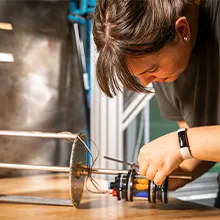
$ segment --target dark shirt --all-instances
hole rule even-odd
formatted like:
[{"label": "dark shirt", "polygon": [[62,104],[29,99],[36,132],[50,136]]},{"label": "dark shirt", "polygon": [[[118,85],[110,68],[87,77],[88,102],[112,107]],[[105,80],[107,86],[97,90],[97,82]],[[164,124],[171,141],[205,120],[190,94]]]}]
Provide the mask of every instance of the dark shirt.
[{"label": "dark shirt", "polygon": [[204,1],[200,1],[199,19],[196,43],[193,49],[188,67],[179,77],[176,81],[169,83],[153,83],[161,114],[165,119],[179,121],[183,120],[187,122],[190,127],[220,124],[220,45],[220,0],[208,0]]}]

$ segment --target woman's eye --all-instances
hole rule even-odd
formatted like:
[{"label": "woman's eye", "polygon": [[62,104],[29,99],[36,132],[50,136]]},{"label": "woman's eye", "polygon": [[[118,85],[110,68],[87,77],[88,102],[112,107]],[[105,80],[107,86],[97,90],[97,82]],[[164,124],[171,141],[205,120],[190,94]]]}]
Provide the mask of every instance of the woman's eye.
[{"label": "woman's eye", "polygon": [[158,66],[152,70],[148,71],[148,73],[152,73],[156,72],[159,68],[159,66]]}]

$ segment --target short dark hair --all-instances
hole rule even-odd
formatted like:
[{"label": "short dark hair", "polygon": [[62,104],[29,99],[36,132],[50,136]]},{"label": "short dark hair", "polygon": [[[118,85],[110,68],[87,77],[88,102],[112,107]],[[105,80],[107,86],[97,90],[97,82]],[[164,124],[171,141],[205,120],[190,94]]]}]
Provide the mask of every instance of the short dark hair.
[{"label": "short dark hair", "polygon": [[173,41],[176,35],[175,26],[175,22],[179,17],[184,15],[184,10],[191,1],[187,0],[97,0],[97,5],[94,12],[93,23],[93,37],[99,54],[96,66],[96,77],[99,85],[103,92],[110,97],[116,94],[117,90],[121,90],[118,80],[128,89],[138,92],[148,92],[144,86],[142,86],[138,79],[130,73],[126,61],[126,55],[141,56],[159,51],[161,49],[168,43]]}]

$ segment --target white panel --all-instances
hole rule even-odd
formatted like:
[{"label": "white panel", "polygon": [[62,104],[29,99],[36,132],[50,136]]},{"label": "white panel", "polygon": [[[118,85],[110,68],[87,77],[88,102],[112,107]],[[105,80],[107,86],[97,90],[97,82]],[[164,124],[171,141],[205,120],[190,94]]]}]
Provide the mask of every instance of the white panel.
[{"label": "white panel", "polygon": [[144,135],[144,139],[145,143],[148,143],[150,140],[150,102],[147,102],[147,103],[144,109],[145,119],[145,126]]},{"label": "white panel", "polygon": [[105,95],[103,94],[101,94],[100,97],[101,102],[100,103],[100,116],[99,114],[100,120],[100,125],[99,125],[101,129],[100,130],[100,134],[98,134],[100,139],[100,144],[98,147],[100,151],[100,166],[105,169],[107,164],[106,159],[102,158],[107,155],[108,139],[107,140],[108,136],[107,130],[108,124],[108,101]]},{"label": "white panel", "polygon": [[0,29],[5,30],[13,30],[13,27],[11,23],[0,22]]},{"label": "white panel", "polygon": [[6,53],[0,52],[0,62],[14,62],[14,56],[10,53]]},{"label": "white panel", "polygon": [[[97,83],[95,79],[95,67],[97,58],[97,54],[95,50],[94,43],[91,43],[91,51],[90,49],[91,55],[90,53],[91,61],[91,99],[90,124],[91,128],[90,129],[90,136],[92,140],[93,140],[99,149],[100,143],[100,118],[100,92],[98,88]],[[91,143],[91,150],[93,155],[96,155],[97,153],[95,147],[94,147],[92,142]],[[100,167],[100,159],[99,157],[96,163],[96,167]]]},{"label": "white panel", "polygon": [[134,149],[136,145],[137,136],[136,131],[137,133],[137,121],[136,119],[132,121],[125,131],[126,133],[126,142],[124,148],[125,148],[126,156],[128,162],[134,162],[132,161]]},{"label": "white panel", "polygon": [[[109,99],[108,102],[108,113],[107,124],[108,122],[107,128],[108,138],[107,136],[108,144],[108,150],[107,148],[108,155],[109,157],[116,158],[117,152],[116,148],[117,146],[117,133],[118,135],[117,126],[117,97],[112,98],[114,99]],[[108,168],[116,169],[116,162],[108,161]]]},{"label": "white panel", "polygon": [[[119,93],[117,97],[117,103],[118,117],[117,115],[118,126],[117,130],[118,130],[117,138],[117,142],[116,151],[117,151],[116,158],[120,159],[124,159],[124,154],[123,137],[123,132],[124,134],[123,127],[123,104],[124,106],[123,99],[123,93]],[[118,169],[122,169],[123,165],[122,164],[118,164]]]}]

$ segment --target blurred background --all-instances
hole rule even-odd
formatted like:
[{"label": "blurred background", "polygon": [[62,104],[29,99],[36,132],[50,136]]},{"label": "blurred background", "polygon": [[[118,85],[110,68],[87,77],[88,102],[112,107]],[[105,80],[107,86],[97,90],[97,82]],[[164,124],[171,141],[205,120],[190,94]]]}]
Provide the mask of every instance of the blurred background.
[{"label": "blurred background", "polygon": [[[162,135],[178,129],[176,122],[167,121],[161,118],[154,94],[138,94],[125,90],[112,100],[100,92],[95,79],[95,65],[97,53],[91,36],[92,22],[92,14],[96,4],[96,0],[37,0],[9,0],[0,0],[0,7],[0,94],[0,130],[56,132],[67,131],[74,133],[83,132],[94,141],[101,152],[95,166],[105,168],[126,168],[119,164],[105,160],[104,155],[130,162],[137,160],[138,152],[142,145]],[[71,144],[62,140],[31,138],[6,137],[0,136],[0,163],[7,163],[68,166],[70,157]],[[216,164],[209,172],[194,182],[170,195],[185,200],[212,205],[217,193],[217,176],[220,170],[220,165]],[[0,177],[34,174],[33,172],[4,169],[0,169]],[[91,144],[91,150],[95,154],[95,150]]]}]

